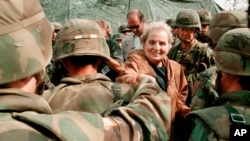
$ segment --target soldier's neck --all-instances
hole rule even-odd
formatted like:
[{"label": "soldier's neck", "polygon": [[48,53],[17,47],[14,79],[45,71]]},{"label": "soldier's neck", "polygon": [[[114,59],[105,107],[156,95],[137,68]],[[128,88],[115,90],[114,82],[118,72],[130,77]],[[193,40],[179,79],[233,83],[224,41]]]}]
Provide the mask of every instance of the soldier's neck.
[{"label": "soldier's neck", "polygon": [[70,76],[83,75],[90,75],[98,73],[97,72],[97,68],[92,65],[86,65],[86,66],[79,68],[77,68],[69,70],[69,74]]}]

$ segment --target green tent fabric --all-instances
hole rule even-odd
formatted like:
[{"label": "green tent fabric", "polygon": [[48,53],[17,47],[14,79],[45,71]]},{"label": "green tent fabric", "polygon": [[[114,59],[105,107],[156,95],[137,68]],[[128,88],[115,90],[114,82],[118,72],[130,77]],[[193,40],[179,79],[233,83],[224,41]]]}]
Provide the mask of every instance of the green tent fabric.
[{"label": "green tent fabric", "polygon": [[187,8],[196,10],[201,9],[206,9],[210,11],[213,15],[217,13],[223,9],[216,4],[213,0],[171,0],[173,1],[167,0],[40,0],[41,4],[44,6],[45,12],[47,16],[51,22],[60,22],[63,24],[66,20],[75,18],[79,18],[94,19],[100,18],[110,23],[111,27],[112,27],[113,33],[118,32],[117,29],[120,24],[126,23],[126,13],[131,9],[137,8],[142,9],[145,14],[146,20],[148,23],[152,21],[164,21],[169,18],[175,18],[179,11],[183,9],[187,9]]}]

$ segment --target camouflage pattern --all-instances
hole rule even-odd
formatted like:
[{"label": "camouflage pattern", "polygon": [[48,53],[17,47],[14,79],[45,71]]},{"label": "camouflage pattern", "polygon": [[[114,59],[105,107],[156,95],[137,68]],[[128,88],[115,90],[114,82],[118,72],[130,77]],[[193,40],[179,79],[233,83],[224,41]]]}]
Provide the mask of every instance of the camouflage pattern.
[{"label": "camouflage pattern", "polygon": [[213,53],[215,57],[216,62],[215,60],[216,65],[219,70],[227,73],[233,75],[246,76],[250,76],[250,61],[249,57],[250,47],[249,49],[250,41],[250,33],[248,28],[237,28],[227,32],[222,36],[218,42],[216,47]]},{"label": "camouflage pattern", "polygon": [[138,87],[135,93],[121,96],[123,104],[130,103],[126,106],[122,107],[111,107],[108,117],[102,118],[98,115],[94,114],[79,112],[67,111],[56,114],[50,115],[52,112],[47,102],[36,94],[26,93],[16,89],[0,89],[0,103],[1,101],[0,110],[6,112],[1,112],[0,121],[1,128],[0,129],[0,140],[20,140],[24,141],[39,140],[49,141],[50,140],[61,140],[70,141],[74,140],[79,141],[84,140],[88,141],[97,140],[110,141],[111,137],[115,141],[125,140],[129,141],[148,140],[168,140],[168,131],[170,127],[170,100],[169,96],[153,83],[147,83],[143,82]]},{"label": "camouflage pattern", "polygon": [[210,38],[211,38],[214,43],[218,43],[217,42],[222,35],[227,31],[231,29],[238,28],[242,28],[247,27],[247,13],[243,11],[234,10],[231,10],[227,11],[222,11],[213,16],[209,29],[208,33],[207,33]]},{"label": "camouflage pattern", "polygon": [[[195,83],[192,92],[193,97],[192,100],[191,108],[192,110],[196,110],[207,107],[207,106],[211,106],[214,102],[210,101],[214,98],[218,97],[217,90],[218,85],[216,85],[217,75],[216,70],[217,72],[217,67],[216,69],[212,69],[204,71],[197,79],[198,79]],[[210,29],[209,29],[208,33],[213,40],[214,40],[216,44],[218,40],[226,31],[239,27],[247,27],[247,17],[246,13],[241,11],[230,10],[228,11],[223,11],[219,13],[214,16],[210,25]],[[213,98],[208,100],[207,97]],[[234,47],[238,47],[236,46],[234,42]],[[237,67],[232,67],[232,64],[231,66],[232,68],[236,68]]]},{"label": "camouflage pattern", "polygon": [[177,15],[175,22],[175,26],[178,27],[196,28],[200,30],[201,28],[201,24],[200,19],[198,14],[195,10],[191,9],[183,9],[185,10],[181,10]]},{"label": "camouflage pattern", "polygon": [[122,33],[117,33],[112,36],[112,40],[117,41],[117,40],[121,40],[126,36]]},{"label": "camouflage pattern", "polygon": [[228,140],[229,141],[230,133],[230,125],[234,124],[231,119],[231,115],[230,117],[229,112],[225,107],[227,102],[229,104],[226,106],[231,106],[236,110],[238,115],[243,116],[245,120],[245,124],[250,124],[250,111],[249,104],[250,102],[248,98],[250,93],[249,91],[234,91],[236,92],[231,92],[226,94],[219,97],[216,104],[217,106],[210,107],[205,109],[201,110],[194,111],[190,113],[187,118],[189,123],[191,124],[195,124],[195,125],[191,131],[188,138],[189,141],[200,141],[215,140],[224,141]]},{"label": "camouflage pattern", "polygon": [[108,118],[108,122],[105,122],[107,118],[104,118],[105,134],[105,141],[110,141],[110,139],[117,141],[134,141],[143,140],[158,141],[160,140],[165,141],[169,141],[169,131],[171,127],[171,116],[170,118],[171,106],[170,97],[163,91],[162,91],[160,87],[156,87],[158,84],[150,83],[146,83],[142,81],[138,87],[138,88],[134,94],[128,102],[127,94],[123,96],[124,101],[129,104],[124,107],[115,108],[111,113]]},{"label": "camouflage pattern", "polygon": [[121,24],[118,29],[119,34],[120,33],[131,32],[131,30],[132,29],[128,28],[127,24]]},{"label": "camouflage pattern", "polygon": [[119,98],[115,97],[126,93],[132,95],[135,91],[133,87],[128,85],[120,85],[120,90],[118,94],[114,93],[113,87],[116,83],[111,82],[109,78],[102,74],[96,74],[92,75],[84,75],[68,77],[63,78],[58,86],[53,90],[46,91],[43,98],[47,99],[54,113],[56,113],[67,110],[80,111],[96,113],[104,114],[107,109]]},{"label": "camouflage pattern", "polygon": [[211,66],[214,65],[214,58],[212,55],[212,50],[205,44],[201,43],[197,41],[197,43],[191,46],[188,52],[182,49],[181,44],[182,43],[177,44],[171,48],[168,54],[168,58],[176,61],[180,64],[181,64],[188,82],[189,88],[191,92],[192,88],[192,87],[199,73],[205,70]]},{"label": "camouflage pattern", "polygon": [[[100,116],[77,112],[65,112],[58,114],[51,115],[52,111],[48,104],[44,99],[39,96],[35,94],[30,93],[26,93],[23,91],[15,89],[5,89],[1,88],[0,91],[0,103],[1,101],[0,110],[6,112],[1,112],[0,119],[0,140],[17,140],[26,141],[39,140],[43,141],[56,140],[63,140],[67,141],[76,140],[104,140],[104,129],[102,119]],[[93,131],[96,134],[93,137]]]},{"label": "camouflage pattern", "polygon": [[[2,0],[0,3],[1,7],[0,22],[0,42],[1,40],[0,49],[0,56],[6,59],[0,61],[0,69],[1,75],[0,80],[0,84],[2,84],[22,79],[32,75],[42,70],[49,62],[51,58],[52,47],[51,46],[51,36],[47,36],[52,34],[52,30],[50,22],[46,18],[43,11],[42,7],[36,1],[32,1],[27,4],[23,4],[23,1],[21,0],[17,2],[13,0],[7,2]],[[12,7],[12,11],[16,12],[9,12],[9,7]],[[32,49],[32,53],[30,52]]]},{"label": "camouflage pattern", "polygon": [[[210,12],[211,11],[209,11],[205,9],[199,9],[201,10],[197,10],[197,12],[199,15],[201,23],[201,25],[204,25],[209,26],[211,22],[212,18],[212,16]],[[215,43],[214,44],[212,40],[208,35],[207,37],[206,33],[198,33],[196,37],[197,40],[203,43],[207,43],[212,49],[216,46]]]},{"label": "camouflage pattern", "polygon": [[166,21],[166,25],[167,24],[173,28],[174,26],[175,28],[175,19],[167,19]]},{"label": "camouflage pattern", "polygon": [[108,46],[106,42],[106,39],[100,27],[96,22],[92,20],[82,19],[72,19],[68,21],[67,21],[59,32],[57,36],[55,48],[53,54],[53,59],[54,61],[73,56],[80,56],[84,55],[99,56],[108,59],[110,58],[110,52]]},{"label": "camouflage pattern", "polygon": [[201,24],[203,25],[204,24],[210,24],[211,20],[212,20],[212,16],[210,12],[211,11],[209,11],[205,9],[199,9],[201,10],[197,10],[197,12],[199,15]]},{"label": "camouflage pattern", "polygon": [[[143,80],[137,88],[135,93],[132,94],[128,93],[120,97],[121,103],[119,106],[124,105],[124,107],[111,106],[106,118],[102,118],[98,115],[87,113],[69,111],[51,115],[52,111],[47,102],[38,95],[14,88],[4,88],[3,84],[0,90],[0,107],[1,111],[0,116],[0,140],[17,140],[26,141],[41,140],[47,141],[52,140],[75,141],[86,141],[99,140],[110,141],[109,136],[114,136],[113,140],[128,140],[132,141],[143,140],[168,140],[168,130],[170,127],[170,100],[169,96],[153,83],[148,83],[148,80]],[[26,28],[25,24],[29,23],[29,14],[32,12],[28,12],[24,14],[21,12],[31,9],[40,10],[41,7],[38,1],[30,0],[28,4],[23,1],[10,0],[8,1],[0,1],[2,7],[0,10],[0,16],[6,17],[10,20],[17,20],[17,26],[13,25],[9,28],[5,30],[6,26],[0,26],[1,30],[1,37],[4,36],[7,40],[9,35],[15,35],[12,40],[22,38],[16,35],[18,32],[26,33],[23,41],[30,39],[30,44],[26,44],[29,51],[33,51],[39,55],[39,51],[44,64],[48,63],[47,59],[51,54],[45,52],[50,50],[43,51],[43,48],[37,51],[37,44],[33,41],[34,37],[40,38],[38,33],[43,33],[40,41],[41,45],[45,44],[49,41],[46,47],[50,47],[51,39],[49,35],[51,35],[50,23],[43,16],[39,18],[39,28],[35,30],[31,30],[33,34],[28,34],[29,28],[34,29],[37,25],[30,25],[31,27]],[[32,63],[32,58],[26,57],[28,50],[23,48],[26,52],[19,52],[21,57],[20,62],[24,60],[29,63],[25,59],[29,58]],[[22,42],[14,43],[15,46],[22,48]],[[9,48],[12,52],[11,44],[3,44],[8,45],[0,48]],[[3,55],[2,62],[8,62],[4,59],[12,59]],[[15,13],[17,17],[21,15],[27,17],[19,18],[15,19]],[[19,22],[17,19],[24,19],[26,18],[27,20]],[[114,91],[120,91],[115,86]],[[34,16],[31,21],[35,21]],[[38,64],[36,68],[41,68]],[[0,41],[4,43],[5,39]],[[37,62],[41,61],[39,57]],[[12,82],[17,80],[9,80]],[[13,16],[9,17],[8,18],[9,14]],[[42,32],[44,28],[45,33]],[[5,31],[8,33],[3,33]]]},{"label": "camouflage pattern", "polygon": [[217,67],[215,66],[213,66],[204,71],[199,74],[194,83],[192,91],[192,98],[190,106],[192,111],[202,109],[208,107],[210,107],[214,105],[219,96],[218,92],[216,91],[218,86],[217,81],[218,74],[217,73]]},{"label": "camouflage pattern", "polygon": [[[250,124],[250,108],[245,108],[249,106],[249,98],[246,98],[249,96],[250,92],[246,90],[242,86],[241,90],[230,91],[224,94],[219,95],[218,99],[214,103],[215,106],[192,112],[188,117],[189,122],[195,123],[192,128],[192,132],[187,136],[192,140],[197,141],[210,139],[211,140],[229,140],[230,125],[235,124]],[[220,38],[214,52],[215,60],[218,70],[230,75],[239,77],[240,76],[250,76],[249,70],[249,66],[250,56],[249,57],[250,49],[249,51],[250,38],[249,40],[250,33],[248,28],[237,28],[228,31]],[[242,118],[238,119],[235,121],[231,119],[234,115],[235,113],[237,117],[241,116]],[[215,84],[211,82],[210,87]],[[213,115],[209,114],[213,112]],[[230,62],[230,67],[228,66]],[[208,77],[211,78],[211,76]]]}]

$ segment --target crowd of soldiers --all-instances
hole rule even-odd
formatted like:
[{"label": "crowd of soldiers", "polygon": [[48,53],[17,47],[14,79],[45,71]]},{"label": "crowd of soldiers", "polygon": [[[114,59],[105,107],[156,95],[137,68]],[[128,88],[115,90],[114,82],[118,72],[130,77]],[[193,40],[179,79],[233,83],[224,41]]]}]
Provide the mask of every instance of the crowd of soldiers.
[{"label": "crowd of soldiers", "polygon": [[6,0],[0,2],[1,7],[0,12],[0,53],[2,57],[0,64],[1,75],[0,80],[0,140],[43,141],[55,140],[70,141],[147,141],[193,141],[230,140],[230,125],[241,125],[250,124],[250,86],[248,82],[250,78],[250,35],[246,12],[234,10],[222,11],[212,16],[208,9],[195,10],[191,9],[184,9],[178,12],[176,18],[163,21],[155,21],[148,23],[141,9],[132,9],[126,14],[127,23],[121,25],[118,29],[118,33],[113,34],[110,25],[102,19],[70,19],[63,24],[56,22],[49,22],[38,0]]}]

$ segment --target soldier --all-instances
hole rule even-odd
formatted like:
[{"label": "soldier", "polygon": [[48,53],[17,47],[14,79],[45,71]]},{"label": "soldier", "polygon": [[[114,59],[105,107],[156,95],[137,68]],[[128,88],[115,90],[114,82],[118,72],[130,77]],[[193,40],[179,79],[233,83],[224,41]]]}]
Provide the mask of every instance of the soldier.
[{"label": "soldier", "polygon": [[[98,72],[100,72],[104,74],[110,78],[111,80],[111,81],[115,82],[116,77],[117,77],[122,69],[122,64],[124,63],[123,59],[122,50],[117,43],[110,38],[108,37],[110,36],[108,30],[108,25],[104,20],[100,19],[96,19],[96,21],[101,28],[103,32],[106,39],[106,42],[108,45],[110,53],[110,58],[106,60],[103,61],[106,61],[102,63],[98,68]],[[111,60],[113,61],[110,61]]]},{"label": "soldier", "polygon": [[[194,84],[194,86],[192,91],[192,95],[191,110],[196,110],[208,107],[213,106],[213,105],[215,101],[218,97],[219,96],[217,92],[218,91],[217,78],[218,75],[216,66],[213,66],[208,69],[200,74]],[[232,10],[228,10],[230,11],[222,11],[216,14],[212,19],[208,33],[209,36],[212,37],[213,42],[216,43],[223,34],[227,31],[231,29],[238,28],[242,28],[247,27],[247,13],[242,11]]]},{"label": "soldier", "polygon": [[52,22],[52,24],[54,28],[54,30],[52,34],[52,48],[55,44],[55,41],[57,34],[60,30],[62,26],[62,24],[58,22]]},{"label": "soldier", "polygon": [[117,43],[120,47],[121,49],[122,45],[122,41],[124,37],[125,38],[126,35],[122,33],[117,33],[112,36],[112,40],[117,42]]},{"label": "soldier", "polygon": [[49,62],[51,57],[51,40],[52,31],[50,22],[46,18],[41,6],[37,0],[31,0],[27,3],[23,0],[7,0],[0,1],[0,5],[4,5],[0,10],[0,49],[1,57],[0,66],[1,74],[0,83],[1,87],[0,92],[0,113],[0,140],[4,140],[13,141],[17,140],[26,141],[36,140],[43,141],[54,140],[69,141],[98,140],[102,141],[119,140],[129,141],[146,140],[168,140],[168,135],[166,131],[169,127],[170,112],[165,111],[170,108],[170,98],[158,87],[154,84],[143,80],[139,87],[133,95],[125,97],[127,106],[115,108],[110,113],[108,117],[102,118],[96,114],[68,111],[51,115],[52,112],[47,102],[39,96],[38,89],[42,84],[39,71],[42,71]]},{"label": "soldier", "polygon": [[197,12],[199,15],[201,23],[201,28],[200,32],[198,32],[197,36],[197,40],[203,43],[207,43],[211,48],[214,48],[215,46],[213,42],[209,36],[207,36],[207,32],[209,29],[210,24],[212,17],[211,13],[209,13],[211,12],[205,9],[199,9],[201,10],[197,10]]},{"label": "soldier", "polygon": [[[61,78],[65,77],[65,75],[66,77],[68,73],[67,71],[59,61],[52,61],[47,65],[46,69],[46,73],[50,80],[53,85],[58,85],[60,82]],[[52,47],[54,50],[54,45],[55,47],[57,33],[59,32],[62,27],[62,24],[58,22],[52,22],[52,24],[54,28],[54,30],[52,36]]]},{"label": "soldier", "polygon": [[203,71],[212,65],[214,64],[213,59],[212,54],[211,56],[212,51],[207,45],[199,42],[195,37],[198,32],[199,32],[201,27],[200,20],[198,13],[194,10],[188,9],[186,9],[179,12],[176,19],[175,25],[177,29],[178,38],[182,41],[178,44],[177,44],[171,48],[168,54],[169,59],[175,60],[176,61],[181,64],[184,70],[186,78],[187,78],[189,89],[189,94],[187,99],[186,104],[189,105],[191,100],[191,92],[194,81],[199,73]]},{"label": "soldier", "polygon": [[128,28],[130,28],[132,32],[132,33],[125,37],[122,43],[123,57],[125,62],[126,58],[127,60],[128,54],[129,52],[134,49],[141,49],[142,47],[141,42],[140,44],[140,39],[139,39],[146,25],[146,20],[142,11],[143,10],[137,9],[131,9],[127,14],[127,18]]},{"label": "soldier", "polygon": [[131,33],[131,29],[129,28],[128,28],[127,24],[121,24],[118,29],[118,32],[123,34],[127,36],[128,35]]},{"label": "soldier", "polygon": [[171,29],[173,36],[173,40],[174,40],[172,44],[173,44],[173,46],[178,43],[180,42],[180,41],[177,36],[177,31],[175,25],[175,19],[168,19],[166,20],[166,24],[168,24],[171,28]]},{"label": "soldier", "polygon": [[[109,78],[102,74],[98,73],[98,69],[103,61],[110,59],[110,54],[108,44],[107,46],[105,35],[99,25],[95,21],[83,19],[84,20],[76,19],[72,19],[67,22],[58,34],[57,42],[54,50],[53,59],[55,61],[60,61],[67,70],[69,72],[69,76],[63,78],[58,86],[52,91],[48,91],[44,96],[50,96],[50,92],[52,97],[47,98],[52,109],[56,113],[61,111],[70,110],[91,112],[104,114],[106,109],[112,104],[114,103],[114,99],[113,89],[111,88],[113,84]],[[71,102],[68,102],[69,98]]]},{"label": "soldier", "polygon": [[248,28],[237,28],[228,31],[220,38],[215,49],[214,48],[214,53],[217,69],[218,67],[218,74],[220,78],[219,82],[220,86],[220,95],[216,102],[214,106],[200,110],[194,111],[189,114],[187,118],[188,128],[186,131],[186,139],[182,140],[202,141],[211,140],[230,140],[230,125],[239,125],[250,124],[250,116],[249,112],[250,110],[249,106],[250,100],[249,102],[250,87],[249,83],[250,77],[250,66],[249,68],[250,60],[250,32]]}]

